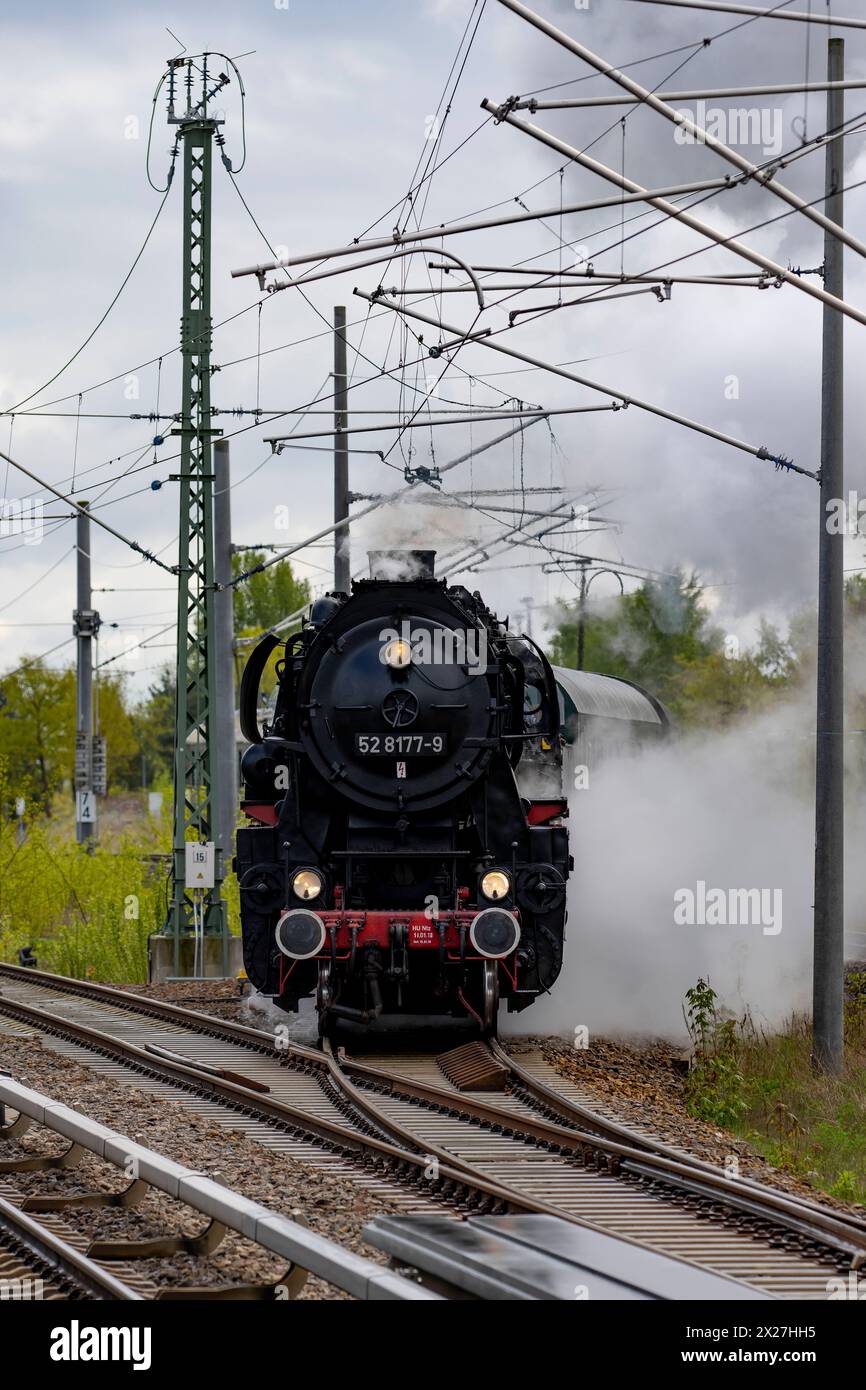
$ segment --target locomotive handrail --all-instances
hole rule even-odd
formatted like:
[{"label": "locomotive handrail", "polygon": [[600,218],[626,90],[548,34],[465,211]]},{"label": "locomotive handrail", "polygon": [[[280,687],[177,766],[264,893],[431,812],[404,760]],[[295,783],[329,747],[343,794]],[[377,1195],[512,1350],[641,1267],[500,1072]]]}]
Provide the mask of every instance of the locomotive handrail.
[{"label": "locomotive handrail", "polygon": [[241,680],[239,706],[239,716],[241,731],[250,744],[262,742],[263,735],[258,725],[257,708],[259,686],[266,664],[275,648],[280,644],[280,639],[274,632],[266,635],[253,651],[246,664]]}]

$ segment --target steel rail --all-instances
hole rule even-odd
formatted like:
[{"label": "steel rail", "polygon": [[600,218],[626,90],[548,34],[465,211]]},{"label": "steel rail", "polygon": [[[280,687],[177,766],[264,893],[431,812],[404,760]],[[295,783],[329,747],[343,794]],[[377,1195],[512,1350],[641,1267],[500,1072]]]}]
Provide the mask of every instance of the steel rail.
[{"label": "steel rail", "polygon": [[[6,1013],[47,1032],[65,1036],[93,1050],[120,1059],[137,1070],[168,1079],[191,1090],[217,1096],[232,1107],[325,1140],[327,1149],[387,1165],[397,1178],[407,1179],[417,1188],[423,1178],[428,1193],[462,1209],[478,1210],[479,1200],[486,1211],[548,1215],[609,1237],[611,1231],[604,1225],[537,1196],[528,1196],[510,1184],[489,1179],[477,1165],[387,1119],[390,1133],[405,1136],[405,1149],[369,1133],[372,1124],[381,1128],[383,1118],[371,1100],[348,1078],[332,1056],[316,1054],[334,1084],[343,1092],[346,1106],[357,1116],[366,1132],[354,1132],[303,1111],[188,1065],[154,1055],[139,1046],[34,1006],[0,996],[0,1013]],[[689,1266],[707,1268],[689,1247],[686,1254],[668,1251],[669,1257]],[[646,1242],[625,1232],[616,1237],[638,1249],[646,1249]],[[595,1154],[595,1167],[611,1167],[608,1156]],[[734,1285],[750,1281],[728,1275]],[[681,1179],[685,1186],[690,1176],[687,1167]],[[649,1157],[635,1152],[636,1160]]]},{"label": "steel rail", "polygon": [[[622,1127],[611,1125],[622,1136],[618,1140],[507,1112],[500,1107],[342,1056],[338,1061],[344,1073],[412,1101],[438,1108],[520,1137],[528,1137],[545,1146],[577,1154],[585,1159],[601,1152],[608,1160],[611,1171],[645,1175],[657,1182],[668,1183],[772,1222],[782,1218],[785,1227],[808,1239],[831,1243],[859,1264],[866,1261],[866,1223],[836,1215],[826,1209],[783,1195],[754,1182],[726,1177],[719,1169],[663,1145],[636,1144],[636,1135]],[[498,1048],[497,1053],[511,1070],[511,1059]],[[590,1112],[584,1112],[594,1124],[599,1118]],[[523,1073],[527,1083],[534,1087],[534,1080]]]},{"label": "steel rail", "polygon": [[[35,1007],[0,996],[0,1013],[8,1013],[45,1031],[69,1037],[96,1051],[120,1058],[135,1069],[161,1077],[163,1073],[190,1090],[212,1094],[224,1100],[229,1106],[324,1139],[329,1151],[375,1160],[378,1167],[387,1165],[395,1177],[418,1187],[423,1179],[427,1192],[451,1205],[477,1212],[480,1206],[491,1213],[514,1213],[553,1216],[574,1226],[609,1236],[607,1227],[538,1197],[528,1197],[512,1186],[488,1179],[478,1167],[404,1129],[406,1149],[386,1142],[368,1133],[354,1133],[280,1102],[271,1100],[236,1083],[221,1080],[190,1065],[169,1062],[133,1044]],[[316,1052],[320,1067],[324,1065],[344,1094],[347,1104],[368,1127],[370,1115],[380,1124],[382,1118],[371,1103],[330,1058]],[[690,1255],[670,1253],[670,1257],[685,1265],[704,1267]],[[617,1236],[623,1242],[643,1251],[646,1243],[625,1233]],[[388,1127],[397,1136],[403,1128],[388,1120]],[[727,1276],[734,1285],[747,1282]]]},{"label": "steel rail", "polygon": [[[158,1018],[270,1055],[290,1057],[299,1064],[331,1072],[352,1070],[360,1077],[372,1069],[355,1059],[341,1059],[294,1041],[278,1047],[272,1032],[106,985],[66,977],[0,962],[0,974],[37,984],[47,989],[99,999],[114,1006]],[[494,1039],[486,1044],[499,1065],[506,1067],[514,1081],[527,1092],[542,1113],[547,1111],[597,1145],[598,1140],[632,1151],[656,1156],[682,1166],[683,1162],[710,1176],[721,1176],[718,1167],[680,1151],[658,1139],[643,1137],[624,1125],[570,1099],[532,1075]],[[432,1098],[468,1103],[467,1098],[387,1074],[388,1082],[435,1093]],[[828,1209],[802,1198],[789,1197],[792,1206],[821,1216]],[[855,1232],[866,1232],[866,1221],[851,1216],[836,1218]],[[755,1187],[761,1194],[768,1189],[749,1179],[737,1179],[738,1183]],[[508,1112],[495,1111],[497,1123],[504,1113]]]},{"label": "steel rail", "polygon": [[132,1289],[114,1274],[105,1269],[0,1195],[0,1236],[25,1254],[27,1259],[45,1267],[51,1276],[56,1276],[79,1291],[83,1290],[89,1298],[99,1300],[144,1301],[143,1295]]},{"label": "steel rail", "polygon": [[162,1051],[158,1054],[17,1001],[0,998],[0,1012],[19,1010],[28,1022],[48,1021],[51,1027],[78,1034],[85,1044],[132,1061],[141,1069],[168,1073],[171,1079],[189,1083],[231,1102],[242,1096],[246,1106],[273,1120],[284,1120],[327,1143],[337,1142],[355,1153],[369,1146],[391,1158],[426,1163],[425,1155],[435,1157],[448,1180],[483,1189],[515,1210],[539,1210],[539,1206],[499,1183],[485,1185],[474,1165],[466,1164],[448,1150],[420,1142],[410,1129],[384,1117],[363,1089],[363,1083],[384,1088],[407,1099],[450,1110],[453,1114],[583,1158],[603,1161],[614,1172],[632,1173],[750,1214],[841,1252],[859,1264],[866,1259],[866,1223],[797,1197],[777,1193],[750,1179],[730,1179],[713,1165],[635,1132],[569,1099],[531,1075],[494,1040],[489,1045],[492,1054],[543,1113],[554,1113],[564,1124],[518,1116],[490,1103],[398,1075],[328,1050],[324,1052],[292,1042],[279,1049],[272,1033],[108,986],[0,963],[0,976],[7,975],[56,991],[88,996],[120,1008],[158,1018],[317,1070],[331,1090],[341,1092],[349,1109],[372,1134],[356,1138],[341,1127],[280,1101],[270,1100],[241,1084],[224,1079]]},{"label": "steel rail", "polygon": [[[71,1150],[47,1161],[53,1167],[75,1167],[79,1156],[88,1151],[107,1164],[124,1170],[133,1159],[137,1175],[122,1193],[109,1195],[99,1190],[82,1193],[27,1195],[22,1210],[47,1212],[90,1206],[132,1208],[151,1190],[170,1196],[209,1220],[205,1229],[194,1236],[170,1236],[150,1242],[134,1241],[138,1252],[110,1249],[116,1242],[98,1241],[88,1249],[88,1256],[104,1260],[134,1258],[143,1245],[158,1246],[147,1252],[162,1258],[183,1252],[207,1256],[218,1248],[227,1232],[231,1230],[285,1261],[289,1267],[277,1283],[296,1298],[310,1273],[363,1300],[413,1300],[423,1296],[412,1282],[382,1270],[380,1266],[310,1229],[302,1214],[290,1218],[225,1186],[222,1182],[163,1155],[44,1094],[0,1076],[0,1104],[18,1112],[19,1119],[0,1131],[3,1138],[16,1137],[22,1120],[42,1126],[48,1133],[72,1138]],[[224,1285],[213,1290],[213,1297],[237,1297],[255,1289],[261,1294],[272,1282],[259,1285]],[[153,1295],[156,1299],[197,1297],[201,1291],[194,1286],[160,1287]],[[24,1156],[3,1163],[4,1172],[24,1172],[45,1161]]]},{"label": "steel rail", "polygon": [[[38,1007],[0,996],[0,1012],[54,1035],[66,1037],[90,1050],[112,1057],[141,1072],[197,1092],[213,1096],[229,1106],[319,1140],[332,1151],[338,1151],[348,1157],[376,1159],[423,1178],[429,1166],[430,1149],[421,1145],[407,1130],[405,1149],[362,1130],[354,1131],[279,1100],[274,1100],[237,1082],[220,1078],[189,1063],[175,1062],[129,1042]],[[563,1216],[556,1208],[523,1197],[519,1192],[492,1181],[444,1152],[436,1180],[425,1178],[432,1193],[441,1185],[444,1197],[466,1190],[489,1200],[495,1209]],[[358,1110],[358,1117],[369,1130],[368,1114],[373,1108],[367,1100]],[[313,1052],[319,1068],[332,1072],[324,1053]],[[354,1088],[340,1083],[350,1102],[354,1103]],[[590,1223],[567,1217],[584,1227]]]},{"label": "steel rail", "polygon": [[[658,1139],[644,1139],[628,1127],[601,1115],[548,1086],[528,1071],[493,1038],[487,1042],[495,1059],[508,1068],[515,1081],[541,1110],[551,1110],[568,1123],[590,1129],[597,1126],[617,1142],[634,1147],[645,1148],[651,1153],[679,1164],[683,1164],[684,1156],[678,1149]],[[819,1217],[827,1214],[829,1209],[804,1197],[787,1196],[784,1200],[808,1213]],[[847,1214],[834,1214],[834,1218],[843,1222],[847,1230],[862,1234],[866,1239],[866,1220]],[[721,1176],[718,1167],[695,1156],[688,1155],[688,1164],[711,1176]],[[738,1178],[737,1185],[745,1185],[762,1194],[768,1191],[765,1185],[748,1178]]]}]

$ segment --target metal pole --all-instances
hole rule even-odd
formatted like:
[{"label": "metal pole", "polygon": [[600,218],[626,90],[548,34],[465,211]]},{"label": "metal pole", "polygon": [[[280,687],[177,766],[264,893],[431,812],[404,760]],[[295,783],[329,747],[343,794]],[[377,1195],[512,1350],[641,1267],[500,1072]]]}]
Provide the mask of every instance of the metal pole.
[{"label": "metal pole", "polygon": [[[843,626],[844,618],[843,531],[833,535],[828,528],[832,503],[844,497],[843,462],[843,318],[834,309],[824,307],[823,326],[818,614],[813,1004],[813,1066],[836,1075],[843,1068],[844,908],[844,757]],[[827,143],[825,166],[826,209],[828,217],[840,222],[843,215],[843,139],[840,135]],[[843,246],[837,238],[827,232],[824,244],[826,286],[837,296],[843,295]],[[828,46],[828,79],[840,79],[844,71],[844,40],[831,37]],[[840,128],[844,117],[844,94],[836,89],[828,94],[828,129]]]},{"label": "metal pole", "polygon": [[[744,96],[798,94],[826,91],[838,88],[842,90],[861,89],[866,87],[866,81],[852,79],[836,85],[825,82],[780,84],[745,87],[728,87],[656,92],[657,97],[666,102],[737,98]],[[514,110],[526,109],[533,113],[542,110],[577,109],[639,104],[643,100],[635,95],[619,96],[607,96],[541,101],[530,97],[516,102]]]},{"label": "metal pole", "polygon": [[[691,419],[618,390],[590,380],[557,365],[505,346],[487,337],[472,338],[473,344],[493,351],[607,395],[627,405],[653,414],[761,459],[771,461],[784,468],[815,479],[815,473],[769,452],[765,446],[754,446]],[[399,316],[427,324],[441,332],[454,335],[456,342],[465,338],[462,329],[403,306],[390,306]],[[372,304],[385,302],[375,295],[369,295],[357,289],[353,293]]]},{"label": "metal pole", "polygon": [[213,858],[198,870],[205,881],[212,879],[213,886],[195,887],[186,883],[186,840],[205,846],[214,844],[219,793],[215,748],[215,689],[212,435],[210,398],[212,320],[210,309],[211,189],[213,140],[221,119],[207,115],[208,76],[203,66],[202,99],[190,113],[175,120],[183,148],[184,185],[181,344],[182,366],[182,409],[180,435],[177,666],[172,894],[167,929],[174,939],[175,972],[180,969],[180,937],[215,935],[228,939],[226,906],[221,896],[222,858],[218,850],[202,850]]},{"label": "metal pole", "polygon": [[[765,256],[734,237],[728,236],[662,197],[656,197],[647,191],[645,201],[665,214],[733,253],[767,271],[774,277],[794,286],[801,292],[832,306],[862,324],[866,326],[866,313],[802,278],[793,271]],[[532,124],[518,120],[504,107],[499,107],[485,99],[481,104],[483,109],[491,111],[499,121],[510,125],[603,177],[609,182],[631,192],[640,192],[641,185],[596,160],[591,156]]]},{"label": "metal pole", "polygon": [[346,349],[346,306],[335,306],[334,311],[334,522],[340,527],[334,534],[334,587],[337,592],[349,593],[351,581],[349,528],[347,522],[349,515],[349,453],[346,433],[348,426],[347,356]]},{"label": "metal pole", "polygon": [[[582,406],[580,407],[558,408],[548,411],[543,410],[491,412],[480,415],[462,415],[456,414],[440,419],[431,418],[426,415],[420,416],[425,429],[433,426],[481,424],[491,421],[518,419],[545,418],[549,415],[589,413],[610,407]],[[333,430],[297,432],[288,435],[264,437],[263,443],[269,443],[278,454],[284,446],[293,448],[296,442],[312,439],[333,437]],[[403,432],[407,427],[405,420],[396,422],[373,425],[346,426],[345,433],[353,435],[363,433],[392,431]],[[345,525],[346,516],[335,519]]]},{"label": "metal pole", "polygon": [[[216,688],[214,710],[215,755],[218,766],[217,781],[219,792],[216,820],[216,840],[225,864],[232,854],[238,795],[238,765],[235,728],[235,666],[234,655],[233,588],[218,588],[214,598],[214,631]],[[214,445],[214,574],[216,585],[226,585],[232,576],[230,462],[228,440],[217,440]]]},{"label": "metal pole", "polygon": [[583,670],[585,654],[585,629],[587,582],[587,565],[583,563],[580,567],[580,587],[578,613],[577,642],[577,670]]},{"label": "metal pole", "polygon": [[520,0],[499,0],[500,4],[511,10],[636,97],[684,131],[697,143],[706,145],[731,164],[813,222],[834,233],[859,255],[866,257],[866,245],[774,178],[771,170],[757,166],[733,149],[706,131],[683,112],[674,109],[653,92],[618,70],[606,61],[522,4]]},{"label": "metal pole", "polygon": [[81,844],[96,837],[96,801],[93,785],[93,672],[92,643],[99,619],[92,609],[90,520],[87,502],[82,502],[77,515],[76,528],[77,584],[76,609],[73,615],[74,630],[77,641],[76,704],[76,755],[75,778],[76,802],[76,841]]},{"label": "metal pole", "polygon": [[[566,271],[562,280],[553,279],[549,272],[539,271],[532,274],[543,277],[537,283],[515,282],[485,283],[487,293],[512,292],[549,292],[563,289],[573,291],[584,287]],[[636,284],[651,287],[650,292],[655,292],[654,287],[663,287],[678,283],[677,278],[658,275],[653,277],[618,277],[592,275],[583,277],[584,282],[589,281],[597,283],[600,292],[614,286]],[[772,283],[768,277],[727,279],[704,277],[699,283],[716,286],[764,290]],[[392,287],[385,291],[392,298],[403,296],[421,296],[432,297],[429,287]],[[436,287],[436,295],[463,293],[473,293],[470,285]],[[586,296],[587,306],[629,296],[624,294],[599,294],[593,297]],[[537,313],[542,306],[533,305],[527,312]]]},{"label": "metal pole", "polygon": [[[757,287],[766,287],[770,278],[765,272],[735,272],[722,275],[667,275],[662,272],[641,274],[597,272],[591,267],[583,270],[540,266],[527,267],[475,264],[476,272],[518,274],[530,277],[561,277],[567,281],[582,280],[602,284],[623,284],[641,283],[662,285],[671,284],[713,285]],[[432,261],[429,268],[436,270],[445,268]],[[495,285],[485,285],[490,289],[502,287]],[[461,286],[465,290],[470,290],[471,286]],[[407,288],[402,293],[412,293]],[[441,289],[437,287],[437,294],[442,293]],[[429,286],[425,293],[430,294]]]},{"label": "metal pole", "polygon": [[[866,19],[838,17],[834,15],[796,11],[786,11],[777,4],[772,8],[734,3],[727,3],[722,0],[650,0],[650,2],[685,10],[697,9],[719,13],[729,13],[776,20],[783,20],[828,26],[866,29]],[[641,0],[642,4],[648,0]]]},{"label": "metal pole", "polygon": [[[236,278],[252,275],[260,276],[271,271],[377,250],[386,250],[429,240],[440,241],[444,237],[484,230],[610,207],[619,207],[622,202],[629,203],[641,199],[626,195],[559,206],[554,206],[534,211],[460,223],[452,223],[405,233],[394,232],[392,236],[344,246],[318,250],[298,256],[265,262],[232,270],[231,277]],[[675,184],[652,190],[653,196],[684,196],[703,191],[722,190],[735,186],[730,178],[716,178],[696,182]],[[342,274],[369,264],[379,264],[382,258],[363,262],[336,271],[305,275],[294,282],[306,284],[331,274]]]}]

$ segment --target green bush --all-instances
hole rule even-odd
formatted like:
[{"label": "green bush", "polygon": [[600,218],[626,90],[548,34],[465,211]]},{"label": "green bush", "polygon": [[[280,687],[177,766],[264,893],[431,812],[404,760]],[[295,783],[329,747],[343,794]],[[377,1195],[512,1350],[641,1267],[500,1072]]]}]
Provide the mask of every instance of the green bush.
[{"label": "green bush", "polygon": [[695,1050],[695,1062],[688,1075],[686,1086],[686,1104],[690,1113],[711,1123],[729,1127],[735,1125],[745,1111],[744,1080],[738,1061],[738,1049],[735,1020],[720,1018],[716,1005],[717,995],[706,980],[699,979],[696,985],[686,992],[686,1020]]},{"label": "green bush", "polygon": [[[16,821],[4,818],[0,827],[0,959],[15,961],[20,947],[31,946],[42,968],[78,977],[118,982],[144,981],[147,977],[147,937],[164,926],[166,861],[153,859],[154,854],[169,848],[167,823],[152,825],[138,834],[129,834],[112,844],[85,846],[59,834],[50,821],[42,820],[29,825],[21,841]],[[9,807],[11,799],[4,768],[0,765],[0,806]]]}]

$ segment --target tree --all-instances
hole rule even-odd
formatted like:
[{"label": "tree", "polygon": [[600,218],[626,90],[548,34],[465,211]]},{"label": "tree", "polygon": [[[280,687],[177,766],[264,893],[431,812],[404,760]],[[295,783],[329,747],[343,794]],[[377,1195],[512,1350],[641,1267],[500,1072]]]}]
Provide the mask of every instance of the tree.
[{"label": "tree", "polygon": [[173,777],[176,715],[176,682],[173,668],[167,664],[160,671],[156,681],[150,686],[147,697],[134,711],[133,720],[140,757],[144,756],[149,780],[161,774]]},{"label": "tree", "polygon": [[[0,680],[0,754],[6,757],[9,782],[18,795],[28,796],[45,814],[50,814],[52,800],[65,782],[74,778],[77,717],[75,671],[71,668],[59,670],[47,668],[40,662],[31,662]],[[99,679],[98,694],[99,732],[106,738],[109,784],[125,787],[137,784],[139,746],[122,676],[110,675]]]},{"label": "tree", "polygon": [[[237,636],[256,636],[291,614],[305,607],[310,601],[309,581],[296,579],[289,561],[280,561],[235,587],[233,592],[235,632]],[[268,698],[276,684],[276,663],[283,654],[279,647],[272,655],[262,675],[260,686],[261,695]],[[234,576],[253,568],[265,559],[264,552],[244,552],[243,558],[235,553],[232,559]],[[300,620],[280,633],[284,639],[300,627]],[[246,647],[244,657],[248,657],[253,647]]]},{"label": "tree", "polygon": [[0,709],[0,752],[7,764],[9,785],[13,795],[27,795],[45,814],[50,814],[52,799],[74,768],[75,726],[75,678],[72,670],[57,671],[45,667],[41,661],[31,661],[0,681],[3,703]]},{"label": "tree", "polygon": [[[289,560],[284,560],[263,570],[234,588],[233,595],[234,626],[237,633],[247,630],[260,631],[268,628],[290,614],[305,606],[310,600],[309,581],[296,579]],[[231,557],[234,576],[255,568],[265,560],[265,552],[253,551]]]},{"label": "tree", "polygon": [[[803,661],[790,636],[784,639],[772,625],[762,620],[759,639],[754,649],[741,654],[712,624],[703,603],[703,589],[695,573],[687,577],[680,572],[657,580],[646,580],[639,589],[587,613],[585,625],[585,668],[634,681],[662,700],[683,724],[721,725],[769,701],[778,691],[799,679]],[[560,665],[575,665],[577,649],[577,604],[569,605],[552,641],[552,659]]]},{"label": "tree", "polygon": [[[721,634],[712,628],[702,602],[702,589],[697,576],[679,573],[644,582],[639,589],[603,606],[588,608],[585,624],[585,668],[630,680],[645,686],[664,701],[676,705],[677,677],[687,667],[721,650]],[[569,604],[553,637],[551,652],[554,662],[565,666],[576,666],[578,602]]]},{"label": "tree", "polygon": [[106,738],[106,753],[109,787],[131,788],[139,785],[140,757],[140,743],[135,723],[134,712],[129,705],[125,682],[122,675],[103,675],[99,677],[98,694],[98,717],[99,733]]}]

